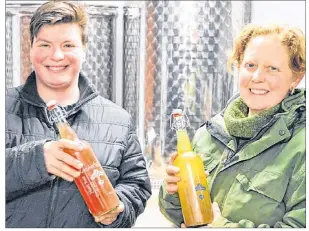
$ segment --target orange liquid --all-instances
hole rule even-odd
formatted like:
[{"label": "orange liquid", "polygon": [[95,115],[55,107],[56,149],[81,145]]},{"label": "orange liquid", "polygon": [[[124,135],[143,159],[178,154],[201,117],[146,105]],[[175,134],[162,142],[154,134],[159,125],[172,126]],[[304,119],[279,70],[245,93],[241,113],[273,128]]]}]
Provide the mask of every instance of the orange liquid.
[{"label": "orange liquid", "polygon": [[[99,217],[108,212],[116,208],[120,203],[120,201],[117,195],[104,170],[100,164],[94,153],[92,149],[89,145],[84,143],[84,147],[83,151],[75,153],[67,149],[63,151],[67,152],[82,162],[84,167],[82,168],[80,176],[74,180],[82,196],[92,215],[96,217]],[[69,125],[65,123],[57,123],[61,138],[72,140],[78,140],[77,135]]]}]

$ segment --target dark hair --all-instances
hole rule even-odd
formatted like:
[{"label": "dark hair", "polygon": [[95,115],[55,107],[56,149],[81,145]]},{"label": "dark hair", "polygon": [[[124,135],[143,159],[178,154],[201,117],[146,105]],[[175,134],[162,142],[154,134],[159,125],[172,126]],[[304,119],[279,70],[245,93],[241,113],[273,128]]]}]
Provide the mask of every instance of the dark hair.
[{"label": "dark hair", "polygon": [[74,23],[78,24],[81,29],[81,37],[83,45],[86,45],[87,33],[88,15],[84,6],[76,2],[68,1],[62,1],[52,0],[54,1],[49,1],[40,6],[35,12],[31,19],[30,26],[31,46],[32,46],[34,38],[38,34],[41,27],[45,25],[54,25],[60,23]]}]

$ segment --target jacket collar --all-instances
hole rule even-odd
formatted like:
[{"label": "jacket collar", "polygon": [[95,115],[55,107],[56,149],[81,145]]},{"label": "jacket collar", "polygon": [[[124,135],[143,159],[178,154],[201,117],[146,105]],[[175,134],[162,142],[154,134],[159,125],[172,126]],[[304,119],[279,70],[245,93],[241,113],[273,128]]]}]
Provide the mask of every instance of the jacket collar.
[{"label": "jacket collar", "polygon": [[[274,126],[274,129],[282,130],[281,132],[285,134],[278,136],[277,142],[287,138],[292,135],[289,131],[290,127],[296,126],[299,124],[304,123],[306,115],[306,108],[305,89],[295,89],[295,93],[292,95],[287,95],[283,100],[280,105],[279,111],[265,128],[266,131],[268,126],[269,127],[275,124],[276,122],[276,126]],[[215,116],[209,121],[206,122],[206,127],[211,134],[223,143],[227,145],[227,147],[236,152],[237,147],[235,138],[229,135],[225,126],[223,115],[227,107],[227,105],[220,113]],[[239,97],[239,92],[229,100],[227,104],[228,105],[233,101]],[[279,119],[281,121],[276,121]],[[280,124],[280,129],[278,128]]]},{"label": "jacket collar", "polygon": [[[304,109],[305,109],[306,101],[306,96],[305,98],[306,90],[303,88],[296,88],[293,95],[288,95],[283,99],[281,103],[281,107],[282,111],[292,113],[296,110],[301,107]],[[230,104],[235,100],[240,97],[240,93],[238,93],[234,95],[227,101],[227,103],[225,107],[220,113],[222,116],[224,112],[229,104]]]},{"label": "jacket collar", "polygon": [[[36,77],[35,72],[32,72],[21,89],[20,96],[28,103],[38,107],[46,107],[46,105],[42,98],[39,95],[37,90]],[[79,74],[79,79],[78,84],[80,91],[80,97],[74,108],[79,107],[89,100],[97,96],[98,94],[97,92],[92,85],[82,73]]]}]

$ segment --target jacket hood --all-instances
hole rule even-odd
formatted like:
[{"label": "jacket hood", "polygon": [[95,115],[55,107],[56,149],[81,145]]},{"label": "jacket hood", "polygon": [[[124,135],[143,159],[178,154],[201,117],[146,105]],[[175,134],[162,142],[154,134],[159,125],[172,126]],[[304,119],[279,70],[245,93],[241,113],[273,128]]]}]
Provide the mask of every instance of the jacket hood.
[{"label": "jacket hood", "polygon": [[281,103],[281,113],[280,113],[285,121],[288,127],[292,125],[293,123],[297,124],[301,123],[305,123],[306,115],[306,90],[304,89],[295,89],[294,95],[290,95],[285,98]]}]

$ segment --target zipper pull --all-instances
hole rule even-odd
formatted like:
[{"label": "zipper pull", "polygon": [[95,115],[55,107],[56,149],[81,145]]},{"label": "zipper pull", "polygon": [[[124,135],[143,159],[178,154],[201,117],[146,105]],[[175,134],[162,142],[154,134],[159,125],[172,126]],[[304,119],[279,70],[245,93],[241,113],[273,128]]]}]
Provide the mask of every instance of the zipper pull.
[{"label": "zipper pull", "polygon": [[230,150],[226,149],[223,151],[221,162],[224,166],[225,164],[226,163],[229,151]]}]

